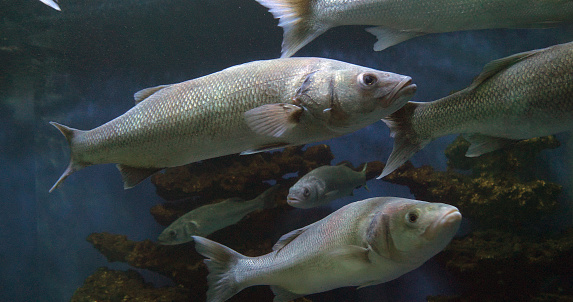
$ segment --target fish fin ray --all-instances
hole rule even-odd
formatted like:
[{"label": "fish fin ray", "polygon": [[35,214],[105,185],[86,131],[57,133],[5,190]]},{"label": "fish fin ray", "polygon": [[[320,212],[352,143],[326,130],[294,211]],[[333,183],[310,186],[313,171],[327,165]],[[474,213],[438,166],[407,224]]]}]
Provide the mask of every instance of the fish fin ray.
[{"label": "fish fin ray", "polygon": [[279,19],[278,25],[284,29],[281,54],[283,58],[292,56],[300,49],[320,35],[328,30],[330,26],[316,23],[311,20],[312,15],[311,8],[311,0],[255,0],[260,4],[266,7],[275,19]]},{"label": "fish fin ray", "polygon": [[133,167],[121,164],[116,165],[122,176],[124,184],[124,189],[128,189],[133,187],[155,173],[161,170],[161,168],[141,168]]},{"label": "fish fin ray", "polygon": [[492,61],[486,64],[483,69],[481,73],[476,77],[468,88],[464,89],[464,91],[470,91],[475,89],[488,79],[502,71],[525,59],[547,49],[538,49],[525,52],[519,53],[503,58]]},{"label": "fish fin ray", "polygon": [[347,245],[338,247],[328,252],[328,257],[334,261],[342,263],[356,269],[357,269],[361,263],[362,265],[372,263],[369,257],[370,249],[354,245]]},{"label": "fish fin ray", "polygon": [[490,136],[474,133],[474,134],[465,135],[465,137],[471,144],[467,151],[465,155],[467,157],[478,157],[484,154],[500,149],[504,148],[517,142],[517,140],[496,137]]},{"label": "fish fin ray", "polygon": [[70,161],[67,168],[56,182],[49,191],[50,193],[58,187],[68,176],[81,169],[90,165],[85,163],[77,162],[75,159],[72,146],[74,145],[75,138],[83,134],[85,131],[80,130],[76,129],[54,122],[50,122],[50,124],[57,128],[65,137],[71,150]]},{"label": "fish fin ray", "polygon": [[195,243],[195,247],[197,252],[207,258],[204,262],[207,266],[209,273],[207,277],[208,285],[207,298],[207,302],[221,301],[225,301],[241,291],[244,287],[237,283],[235,277],[232,272],[239,259],[247,258],[247,257],[223,245],[200,236],[192,236]]},{"label": "fish fin ray", "polygon": [[248,155],[275,150],[283,148],[288,146],[291,144],[287,143],[280,142],[278,143],[274,143],[260,146],[254,149],[247,150],[240,153],[240,155]]},{"label": "fish fin ray", "polygon": [[298,125],[301,116],[304,111],[302,107],[291,104],[283,103],[276,104],[270,104],[259,106],[244,113],[245,121],[251,130],[258,134],[275,137],[280,137],[293,128]]},{"label": "fish fin ray", "polygon": [[134,96],[135,104],[137,104],[146,99],[160,90],[167,87],[172,86],[170,85],[161,85],[157,86],[143,89],[135,93]]},{"label": "fish fin ray", "polygon": [[426,104],[424,103],[412,102],[408,102],[405,106],[382,120],[390,129],[391,133],[391,137],[394,137],[394,144],[392,152],[385,166],[381,175],[376,179],[380,179],[386,176],[398,168],[417,152],[420,150],[432,140],[428,139],[424,139],[418,136],[412,128],[411,117],[415,109]]},{"label": "fish fin ray", "polygon": [[418,36],[424,35],[425,33],[413,31],[404,31],[381,27],[371,27],[364,29],[368,32],[377,37],[377,41],[374,45],[374,51],[380,51],[397,44]]},{"label": "fish fin ray", "polygon": [[294,230],[280,237],[279,239],[272,248],[273,251],[277,251],[277,253],[283,248],[303,233],[311,226],[314,224],[312,224],[305,227]]},{"label": "fish fin ray", "polygon": [[60,7],[59,6],[56,1],[50,0],[39,0],[43,3],[47,5],[56,10],[61,11]]},{"label": "fish fin ray", "polygon": [[376,285],[382,283],[379,281],[369,281],[365,283],[364,283],[357,287],[357,289],[359,289],[369,286]]},{"label": "fish fin ray", "polygon": [[271,285],[270,287],[273,292],[275,295],[273,302],[288,302],[296,299],[300,297],[305,296],[303,295],[294,293],[278,286],[276,285]]}]

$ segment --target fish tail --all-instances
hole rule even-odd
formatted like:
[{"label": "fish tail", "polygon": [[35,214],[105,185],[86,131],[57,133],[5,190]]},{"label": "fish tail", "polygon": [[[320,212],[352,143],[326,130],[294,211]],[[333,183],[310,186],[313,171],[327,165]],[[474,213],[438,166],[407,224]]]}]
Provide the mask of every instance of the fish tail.
[{"label": "fish tail", "polygon": [[207,266],[209,273],[207,278],[209,287],[207,293],[207,302],[226,301],[237,293],[241,291],[244,287],[237,283],[236,279],[233,272],[233,268],[237,265],[238,260],[246,257],[223,245],[200,236],[192,236],[194,240],[196,249],[198,253],[208,258],[204,262]]},{"label": "fish tail", "polygon": [[57,181],[52,187],[49,191],[50,193],[60,185],[68,176],[77,171],[85,167],[87,165],[74,161],[73,147],[74,141],[77,136],[84,132],[84,131],[79,130],[68,127],[55,122],[50,122],[50,124],[57,128],[65,137],[70,147],[71,151],[70,161],[68,166],[66,169]]},{"label": "fish tail", "polygon": [[289,57],[293,55],[300,49],[330,28],[329,25],[313,22],[312,17],[312,13],[311,0],[255,0],[259,3],[269,9],[269,12],[273,14],[274,18],[279,19],[279,26],[283,28],[282,57]]},{"label": "fish tail", "polygon": [[425,103],[413,102],[408,102],[407,104],[397,111],[382,120],[390,129],[391,133],[391,137],[394,137],[394,144],[392,152],[385,166],[381,175],[376,179],[380,179],[386,176],[398,168],[417,152],[430,142],[430,139],[426,139],[421,137],[414,131],[412,123],[412,116],[417,108],[425,105]]},{"label": "fish tail", "polygon": [[51,0],[39,0],[43,3],[51,7],[56,10],[61,11],[60,7],[59,6],[55,1]]}]

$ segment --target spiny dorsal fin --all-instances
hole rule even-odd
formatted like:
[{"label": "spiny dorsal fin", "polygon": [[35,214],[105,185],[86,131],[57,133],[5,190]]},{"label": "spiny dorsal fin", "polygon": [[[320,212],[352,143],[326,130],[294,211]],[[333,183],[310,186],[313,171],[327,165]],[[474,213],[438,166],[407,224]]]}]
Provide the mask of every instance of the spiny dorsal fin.
[{"label": "spiny dorsal fin", "polygon": [[135,93],[134,96],[135,103],[137,104],[144,100],[158,91],[166,87],[170,86],[172,85],[161,85],[159,86],[152,87],[144,89],[143,89]]},{"label": "spiny dorsal fin", "polygon": [[529,57],[545,49],[537,49],[539,50],[534,50],[520,53],[496,60],[492,61],[484,66],[482,71],[474,80],[467,90],[471,90],[474,89],[480,85],[485,81],[500,72]]}]

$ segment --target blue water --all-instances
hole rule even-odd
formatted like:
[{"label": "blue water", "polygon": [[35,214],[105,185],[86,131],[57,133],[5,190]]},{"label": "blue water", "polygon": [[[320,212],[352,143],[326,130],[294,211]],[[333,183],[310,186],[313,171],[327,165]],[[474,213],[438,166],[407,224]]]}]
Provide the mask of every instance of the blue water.
[{"label": "blue water", "polygon": [[[90,167],[73,175],[51,195],[47,192],[68,164],[68,147],[60,133],[47,122],[55,121],[81,129],[90,129],[118,116],[133,106],[133,93],[146,87],[183,81],[253,60],[274,58],[279,55],[282,31],[266,10],[254,1],[96,1],[60,2],[63,12],[56,12],[39,2],[30,0],[23,3],[3,1],[0,7],[2,40],[0,46],[15,46],[20,50],[0,52],[3,67],[0,90],[0,161],[2,204],[0,215],[0,301],[66,301],[99,266],[127,269],[125,264],[111,264],[84,239],[93,232],[107,232],[127,235],[132,240],[156,239],[162,229],[149,214],[150,207],[161,202],[148,180],[132,190],[124,190],[119,174],[113,164]],[[411,76],[418,86],[415,101],[434,100],[467,86],[488,61],[516,53],[544,47],[573,40],[573,27],[542,30],[492,30],[431,35],[413,39],[381,52],[371,51],[375,38],[358,27],[345,27],[330,30],[302,49],[296,56],[322,56]],[[387,284],[361,290],[351,296],[363,301],[422,301],[426,296],[456,292],[445,270],[430,261],[421,268]],[[335,156],[334,162],[349,160],[355,164],[374,160],[385,161],[393,146],[386,127],[380,122],[352,134],[328,141]],[[568,148],[563,146],[557,150],[545,151],[539,158],[539,175],[566,186],[563,199],[567,202],[571,186]],[[406,187],[374,180],[367,183],[371,191],[359,190],[354,195],[332,204],[333,210],[349,202],[373,196],[393,196],[412,197]],[[444,149],[455,137],[444,137],[432,143],[412,158],[414,165],[429,164],[439,169],[445,169]],[[568,142],[569,135],[561,135],[562,142]],[[153,274],[146,274],[151,281],[155,280]]]}]

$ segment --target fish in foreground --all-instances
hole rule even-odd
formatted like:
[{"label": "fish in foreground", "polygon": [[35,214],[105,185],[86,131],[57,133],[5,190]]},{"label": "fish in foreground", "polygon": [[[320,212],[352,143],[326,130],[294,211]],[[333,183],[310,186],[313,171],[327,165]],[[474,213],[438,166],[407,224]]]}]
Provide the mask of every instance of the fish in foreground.
[{"label": "fish in foreground", "polygon": [[412,38],[426,34],[470,30],[498,28],[509,28],[552,27],[562,23],[573,23],[573,1],[532,0],[453,0],[447,1],[425,0],[255,0],[268,8],[283,29],[282,57],[290,57],[300,49],[330,28],[346,25],[368,25],[377,26],[365,29],[379,39],[374,45],[374,50],[379,51]]},{"label": "fish in foreground", "polygon": [[87,166],[108,163],[117,163],[123,178],[125,188],[132,187],[159,170],[211,158],[237,153],[247,154],[325,140],[353,132],[377,121],[400,108],[412,97],[416,89],[410,77],[368,68],[339,61],[320,58],[289,58],[252,62],[239,65],[199,78],[176,84],[159,86],[142,90],[135,94],[136,105],[124,114],[109,122],[89,131],[76,130],[51,121],[68,140],[71,151],[71,160],[66,170],[50,191],[54,190],[69,175]]},{"label": "fish in foreground", "polygon": [[485,66],[482,72],[468,88],[436,101],[424,103],[410,102],[398,111],[383,120],[391,129],[391,134],[394,138],[394,148],[380,177],[388,175],[431,141],[439,137],[462,132],[471,144],[466,154],[469,157],[475,157],[505,147],[519,140],[554,134],[573,129],[573,42],[517,54],[491,62]]},{"label": "fish in foreground", "polygon": [[240,198],[232,198],[213,204],[206,205],[193,210],[181,216],[164,230],[159,236],[158,240],[160,244],[167,245],[171,245],[182,244],[193,240],[192,235],[207,236],[215,232],[228,226],[233,225],[240,221],[243,217],[256,210],[271,208],[276,205],[275,194],[280,185],[275,185],[265,191],[254,199],[247,201]]},{"label": "fish in foreground", "polygon": [[445,247],[450,241],[458,229],[461,221],[461,215],[457,208],[450,205],[393,197],[378,197],[355,202],[345,206],[320,221],[282,236],[274,246],[271,253],[257,257],[248,257],[240,254],[227,247],[202,237],[194,236],[196,250],[209,259],[205,261],[209,271],[208,280],[209,286],[207,297],[207,302],[225,301],[246,287],[257,285],[270,285],[275,295],[274,302],[286,302],[308,294],[322,292],[345,286],[355,286],[364,287],[390,281],[418,267]]},{"label": "fish in foreground", "polygon": [[53,0],[39,0],[43,3],[51,7],[56,10],[61,11],[61,10],[58,4]]},{"label": "fish in foreground", "polygon": [[352,195],[355,189],[366,185],[366,163],[361,172],[355,171],[345,164],[340,164],[336,166],[322,166],[311,171],[298,180],[289,190],[287,198],[287,203],[292,206],[298,208],[310,208],[324,205],[336,199],[347,196]]}]

